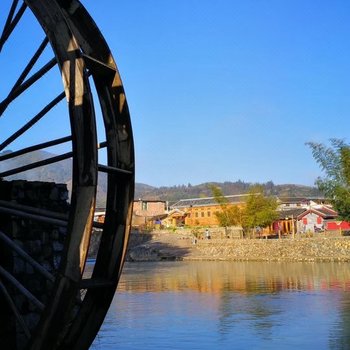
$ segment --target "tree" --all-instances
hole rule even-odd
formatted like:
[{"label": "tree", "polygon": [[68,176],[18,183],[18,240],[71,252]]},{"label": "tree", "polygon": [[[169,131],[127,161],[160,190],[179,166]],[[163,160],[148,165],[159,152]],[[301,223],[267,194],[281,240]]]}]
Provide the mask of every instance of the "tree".
[{"label": "tree", "polygon": [[278,205],[275,197],[266,197],[263,192],[263,186],[257,185],[251,188],[248,194],[244,211],[242,227],[246,230],[252,229],[256,227],[267,227],[273,223],[279,216],[276,209]]},{"label": "tree", "polygon": [[213,185],[211,185],[210,188],[212,192],[213,196],[215,200],[219,205],[221,210],[216,212],[215,211],[215,215],[218,220],[220,226],[226,228],[230,226],[234,226],[241,225],[241,210],[238,206],[230,204],[227,198],[223,194],[221,188]]},{"label": "tree", "polygon": [[330,139],[330,147],[320,143],[309,142],[305,144],[310,147],[312,151],[312,155],[325,173],[325,177],[318,177],[315,182],[320,191],[330,200],[338,214],[340,219],[350,221],[350,146],[342,140],[336,139]]},{"label": "tree", "polygon": [[262,186],[257,185],[250,188],[244,208],[236,205],[229,204],[227,198],[223,196],[221,189],[217,187],[211,186],[212,193],[217,203],[220,205],[221,211],[216,212],[215,214],[219,222],[220,226],[224,227],[240,225],[246,231],[258,227],[266,227],[270,225],[278,218],[277,207],[277,200],[273,197],[267,197],[264,195]]}]

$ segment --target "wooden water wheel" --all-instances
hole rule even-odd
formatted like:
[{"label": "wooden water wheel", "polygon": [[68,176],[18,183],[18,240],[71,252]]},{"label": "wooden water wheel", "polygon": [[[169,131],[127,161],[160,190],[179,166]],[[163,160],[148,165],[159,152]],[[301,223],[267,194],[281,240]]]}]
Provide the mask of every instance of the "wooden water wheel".
[{"label": "wooden water wheel", "polygon": [[[114,295],[123,264],[130,229],[134,188],[134,153],[132,132],[129,113],[123,87],[115,62],[107,45],[95,23],[80,2],[75,0],[3,0],[0,5],[3,28],[0,40],[0,65],[18,77],[13,82],[1,80],[0,97],[0,165],[19,157],[52,147],[65,151],[45,159],[1,171],[0,178],[6,179],[68,159],[72,162],[71,195],[68,216],[48,210],[4,201],[0,202],[0,211],[3,215],[14,216],[65,227],[67,233],[60,265],[56,273],[52,273],[35,260],[5,232],[0,232],[1,242],[46,279],[50,288],[50,297],[45,300],[41,300],[17,280],[13,274],[0,265],[0,296],[9,306],[17,323],[27,338],[20,348],[27,349],[88,349],[98,332]],[[96,193],[102,173],[107,175],[107,192],[105,215],[98,252],[91,277],[84,277],[88,248],[94,221]],[[8,290],[8,285],[13,285],[40,315],[34,330],[29,327]],[[58,107],[59,113],[54,114],[55,122],[45,123],[45,118]],[[59,132],[62,124],[66,125],[67,134],[50,138],[52,133]],[[60,85],[62,90],[47,101],[50,91]],[[21,117],[24,110],[32,115],[26,119]],[[33,136],[26,136],[34,128],[39,129]],[[103,150],[106,161],[102,164],[100,154]],[[36,45],[35,50],[28,56],[27,52]],[[37,142],[39,135],[43,137],[43,141]],[[59,85],[49,79],[60,81]]]}]

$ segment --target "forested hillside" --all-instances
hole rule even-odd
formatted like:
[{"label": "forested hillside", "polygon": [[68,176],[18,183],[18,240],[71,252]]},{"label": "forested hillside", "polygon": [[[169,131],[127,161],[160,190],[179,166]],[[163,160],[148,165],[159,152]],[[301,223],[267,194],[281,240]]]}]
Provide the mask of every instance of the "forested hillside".
[{"label": "forested hillside", "polygon": [[[207,197],[213,196],[210,187],[213,185],[220,187],[224,195],[228,195],[243,194],[248,192],[251,186],[256,184],[239,181],[235,182],[225,182],[221,183],[215,182],[209,182],[193,186],[191,184],[167,187],[153,187],[143,184],[136,184],[135,198],[150,199],[157,199],[166,200],[172,202],[182,199],[192,198]],[[318,189],[314,187],[291,184],[276,185],[271,181],[261,184],[265,190],[266,195],[276,195],[280,197],[320,197],[322,195]]]},{"label": "forested hillside", "polygon": [[[191,185],[191,184],[166,187],[156,187],[145,184],[136,183],[135,194],[135,199],[156,199],[174,202],[181,199],[205,197],[213,196],[209,186],[214,185],[220,187],[224,195],[230,195],[247,193],[250,187],[254,184],[241,181],[231,182],[227,181],[222,183],[214,182],[209,182],[197,185]],[[49,181],[60,183],[66,183],[70,189],[71,185],[71,160],[65,160],[60,162],[26,172],[9,178],[10,179],[20,178],[28,180]],[[290,184],[280,185],[276,185],[271,181],[261,184],[264,188],[267,195],[277,195],[281,197],[317,197],[322,195],[317,188],[313,187]],[[6,170],[54,156],[53,154],[47,152],[39,151],[25,156],[15,158],[9,161],[0,163],[0,172]],[[98,191],[97,206],[103,207],[104,205],[107,187],[105,174],[100,173]]]}]

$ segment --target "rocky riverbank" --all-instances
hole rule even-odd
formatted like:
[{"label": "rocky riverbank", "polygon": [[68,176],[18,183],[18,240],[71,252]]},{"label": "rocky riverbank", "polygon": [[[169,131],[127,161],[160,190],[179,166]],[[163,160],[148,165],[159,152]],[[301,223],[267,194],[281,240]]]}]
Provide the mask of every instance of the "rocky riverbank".
[{"label": "rocky riverbank", "polygon": [[189,233],[178,233],[161,232],[157,233],[132,233],[127,258],[128,261],[150,261],[173,260],[226,260],[231,261],[238,260],[269,261],[350,261],[350,237],[325,237],[320,235],[315,237],[274,239],[238,239],[226,238],[200,239],[194,240],[193,234]]}]

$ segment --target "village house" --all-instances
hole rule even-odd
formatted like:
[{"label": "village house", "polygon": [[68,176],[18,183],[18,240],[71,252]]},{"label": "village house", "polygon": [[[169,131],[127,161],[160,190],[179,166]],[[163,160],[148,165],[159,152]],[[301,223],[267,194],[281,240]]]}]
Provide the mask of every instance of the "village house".
[{"label": "village house", "polygon": [[167,227],[165,228],[174,227],[181,227],[185,226],[186,211],[182,210],[176,208],[171,210],[170,210],[165,217],[161,220],[162,226]]},{"label": "village house", "polygon": [[[153,224],[167,216],[166,213],[166,208],[167,202],[159,200],[137,199],[139,200],[134,200],[133,206],[132,225],[134,227],[143,227],[148,225],[148,223]],[[103,223],[105,215],[105,210],[101,208],[97,208],[95,212],[94,219],[95,222]]]},{"label": "village house", "polygon": [[284,210],[296,208],[305,208],[319,206],[326,205],[327,203],[326,199],[323,197],[307,197],[309,198],[303,197],[277,197],[277,201],[279,205],[279,210]]},{"label": "village house", "polygon": [[330,205],[325,202],[324,198],[292,198],[288,199],[280,199],[279,212],[280,216],[278,221],[274,223],[274,230],[276,233],[279,229],[282,233],[313,232],[317,232],[325,230],[331,230],[330,226],[334,223],[338,215],[336,211],[332,209]]},{"label": "village house", "polygon": [[[221,211],[221,208],[214,197],[207,197],[203,198],[184,199],[177,202],[171,206],[171,209],[181,211],[183,214],[182,221],[184,225],[191,227],[198,226],[218,226],[219,223],[215,214],[217,212]],[[236,205],[241,206],[245,204],[246,193],[241,195],[234,195],[224,196],[228,203],[228,205]]]},{"label": "village house", "polygon": [[163,217],[166,217],[167,203],[166,201],[158,200],[143,199],[139,199],[134,201],[133,206],[132,227],[141,227],[155,224],[160,225]]}]

